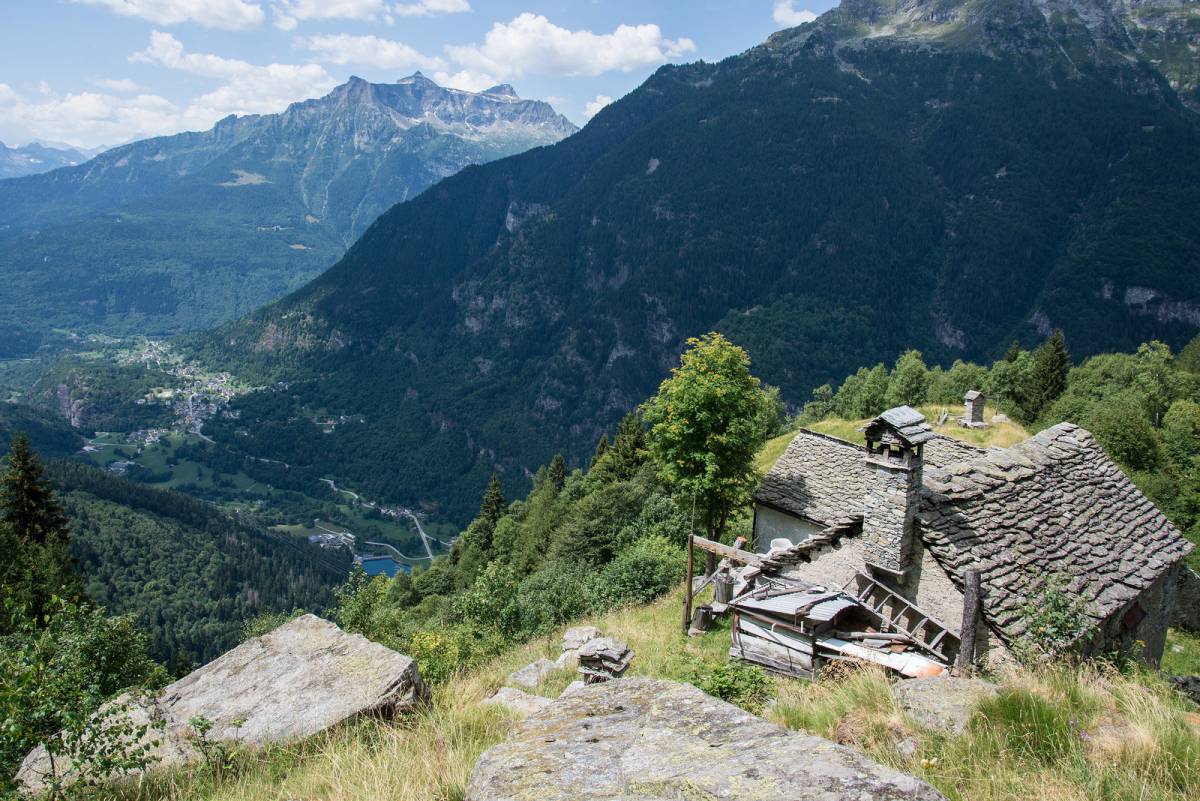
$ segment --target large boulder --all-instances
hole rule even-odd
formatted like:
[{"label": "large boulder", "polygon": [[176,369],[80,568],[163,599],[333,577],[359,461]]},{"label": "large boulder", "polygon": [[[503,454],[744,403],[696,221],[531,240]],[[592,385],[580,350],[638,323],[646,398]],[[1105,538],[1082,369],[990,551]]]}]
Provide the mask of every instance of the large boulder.
[{"label": "large boulder", "polygon": [[803,799],[815,801],[945,801],[939,793],[921,780],[882,766],[858,752],[817,737],[789,731],[706,694],[688,684],[634,677],[580,687],[517,725],[507,741],[485,752],[475,767],[466,795],[468,801],[514,801],[537,798],[541,801],[652,801],[700,797],[712,801],[763,799]]},{"label": "large boulder", "polygon": [[[310,614],[297,618],[262,636],[249,640],[167,687],[148,702],[136,702],[130,714],[136,722],[154,721],[146,739],[154,742],[155,766],[171,767],[198,759],[191,720],[204,717],[213,723],[207,739],[252,746],[303,739],[348,719],[365,714],[392,714],[410,709],[429,697],[414,660]],[[50,764],[45,749],[40,745],[25,758],[16,777],[29,791],[41,789]]]}]

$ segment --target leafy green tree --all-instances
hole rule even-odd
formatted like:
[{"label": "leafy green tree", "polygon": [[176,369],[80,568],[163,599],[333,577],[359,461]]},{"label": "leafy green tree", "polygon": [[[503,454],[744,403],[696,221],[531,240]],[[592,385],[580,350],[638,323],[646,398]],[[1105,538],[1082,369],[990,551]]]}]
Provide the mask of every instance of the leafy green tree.
[{"label": "leafy green tree", "polygon": [[1177,359],[1179,369],[1192,373],[1200,373],[1200,334],[1190,340],[1187,344],[1180,352]]},{"label": "leafy green tree", "polygon": [[864,367],[860,367],[856,372],[846,377],[836,392],[832,401],[833,410],[838,416],[848,419],[856,419],[860,417],[859,411],[861,404],[861,397],[870,371]]},{"label": "leafy green tree", "polygon": [[970,390],[986,391],[988,376],[988,370],[980,365],[956,359],[950,369],[937,375],[931,370],[928,399],[936,403],[951,404],[961,403],[966,392]]},{"label": "leafy green tree", "polygon": [[859,404],[853,419],[873,417],[886,410],[887,393],[891,378],[888,370],[884,364],[878,363],[867,372],[859,396]]},{"label": "leafy green tree", "polygon": [[62,797],[69,772],[77,785],[90,786],[113,774],[119,775],[146,767],[150,763],[149,743],[140,741],[147,729],[123,716],[129,702],[113,698],[130,688],[154,689],[166,681],[165,671],[147,656],[147,640],[129,617],[105,618],[103,611],[55,599],[36,622],[25,610],[8,610],[19,625],[0,642],[0,791],[11,788],[12,778],[22,757],[40,742],[45,745],[51,759],[51,774],[43,777],[52,798]]},{"label": "leafy green tree", "polygon": [[1200,456],[1200,404],[1188,399],[1180,399],[1173,403],[1163,418],[1162,435],[1167,453],[1176,464],[1185,468],[1196,466]]},{"label": "leafy green tree", "polygon": [[1066,389],[1068,376],[1071,366],[1069,353],[1062,331],[1056,328],[1049,338],[1033,352],[1027,393],[1020,406],[1023,419],[1028,422],[1036,421]]},{"label": "leafy green tree", "polygon": [[885,402],[888,407],[907,405],[915,407],[926,401],[929,381],[928,370],[921,353],[916,350],[908,350],[897,359],[891,375]]},{"label": "leafy green tree", "polygon": [[993,364],[987,379],[987,390],[998,406],[1021,418],[1022,404],[1028,393],[1032,359],[1031,353],[1025,351],[1021,351],[1012,358],[1005,358]]},{"label": "leafy green tree", "polygon": [[826,383],[813,390],[812,397],[804,406],[801,413],[801,420],[806,423],[819,421],[824,419],[833,413],[835,407],[834,400],[835,395],[830,384]]},{"label": "leafy green tree", "polygon": [[684,493],[696,495],[708,536],[719,539],[733,510],[746,502],[758,478],[754,466],[754,457],[767,434],[762,424],[763,411],[771,399],[751,373],[748,355],[717,332],[691,339],[679,365],[661,385],[657,394],[644,405],[644,416],[650,427],[649,445],[663,479]]},{"label": "leafy green tree", "polygon": [[1138,364],[1137,387],[1145,399],[1146,413],[1154,427],[1162,427],[1163,418],[1178,394],[1179,382],[1173,356],[1168,345],[1159,341],[1153,341],[1139,346],[1137,353]]},{"label": "leafy green tree", "polygon": [[1110,456],[1125,467],[1132,470],[1149,470],[1159,465],[1161,456],[1158,434],[1143,414],[1135,396],[1127,394],[1091,405],[1081,421],[1082,425],[1094,434],[1097,440]]}]

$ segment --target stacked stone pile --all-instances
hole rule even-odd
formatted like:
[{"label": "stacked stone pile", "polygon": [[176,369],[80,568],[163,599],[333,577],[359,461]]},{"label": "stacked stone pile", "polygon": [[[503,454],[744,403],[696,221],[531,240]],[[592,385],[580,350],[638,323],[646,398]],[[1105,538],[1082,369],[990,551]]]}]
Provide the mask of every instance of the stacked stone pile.
[{"label": "stacked stone pile", "polygon": [[610,637],[599,637],[588,641],[578,650],[579,672],[583,674],[585,683],[593,684],[620,677],[628,668],[634,654],[624,642]]}]

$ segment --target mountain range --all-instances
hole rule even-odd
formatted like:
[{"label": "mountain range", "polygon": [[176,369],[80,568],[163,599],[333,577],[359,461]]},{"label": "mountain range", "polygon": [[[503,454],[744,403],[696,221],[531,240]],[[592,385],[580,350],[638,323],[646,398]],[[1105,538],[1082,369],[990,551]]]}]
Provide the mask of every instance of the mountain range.
[{"label": "mountain range", "polygon": [[[597,115],[582,132],[552,147],[461,172],[380,217],[334,267],[289,297],[195,341],[196,354],[254,378],[288,379],[287,389],[252,394],[240,401],[241,419],[220,421],[211,434],[245,453],[319,472],[331,469],[361,491],[466,517],[492,470],[517,483],[559,449],[578,465],[603,431],[658,385],[689,336],[719,328],[749,349],[757,373],[799,404],[813,387],[914,346],[935,361],[997,357],[1015,338],[1031,345],[1061,326],[1076,357],[1157,337],[1179,346],[1200,328],[1200,139],[1194,89],[1198,3],[1105,0],[846,0],[841,7],[722,62],[663,66],[639,88]],[[310,421],[316,409],[365,421],[321,438]]]},{"label": "mountain range", "polygon": [[577,129],[544,102],[520,99],[510,85],[500,85],[479,94],[443,88],[419,73],[392,84],[375,84],[355,77],[321,98],[293,104],[280,114],[227,117],[207,131],[144,140],[111,149],[84,164],[0,183],[0,336],[14,352],[37,345],[39,333],[57,327],[114,334],[167,334],[203,328],[247,312],[302,285],[334,262],[379,213],[465,167],[558,141]]},{"label": "mountain range", "polygon": [[105,149],[82,149],[63,144],[35,141],[19,147],[9,147],[0,141],[0,179],[12,178],[41,173],[64,167],[81,164]]}]

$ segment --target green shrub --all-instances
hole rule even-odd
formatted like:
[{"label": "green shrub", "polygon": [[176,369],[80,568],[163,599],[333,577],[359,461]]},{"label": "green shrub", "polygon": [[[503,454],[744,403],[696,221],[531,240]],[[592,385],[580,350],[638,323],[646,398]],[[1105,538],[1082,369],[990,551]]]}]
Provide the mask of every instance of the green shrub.
[{"label": "green shrub", "polygon": [[691,678],[694,685],[708,694],[736,705],[754,714],[761,712],[766,703],[772,696],[774,682],[761,668],[741,660],[731,659],[728,663],[695,671]]},{"label": "green shrub", "polygon": [[610,606],[631,603],[645,603],[657,597],[677,585],[685,572],[684,549],[663,537],[653,536],[638,541],[618,554],[603,570],[600,583],[603,599]]}]

